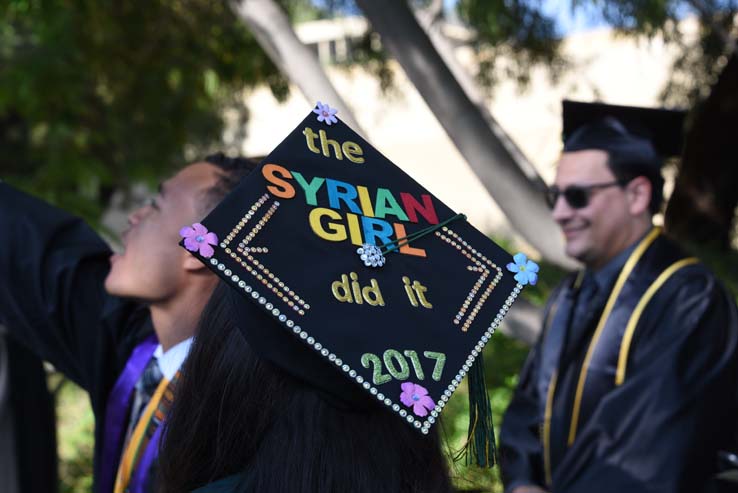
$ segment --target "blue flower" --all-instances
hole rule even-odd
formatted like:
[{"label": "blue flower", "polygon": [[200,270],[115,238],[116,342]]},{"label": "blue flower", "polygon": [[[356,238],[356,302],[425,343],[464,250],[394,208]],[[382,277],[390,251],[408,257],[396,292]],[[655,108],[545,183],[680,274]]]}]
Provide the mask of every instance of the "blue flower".
[{"label": "blue flower", "polygon": [[526,255],[522,253],[518,253],[513,256],[514,263],[508,263],[506,267],[508,271],[515,273],[514,279],[521,285],[526,285],[528,284],[535,285],[537,281],[539,268],[538,264],[528,259]]}]

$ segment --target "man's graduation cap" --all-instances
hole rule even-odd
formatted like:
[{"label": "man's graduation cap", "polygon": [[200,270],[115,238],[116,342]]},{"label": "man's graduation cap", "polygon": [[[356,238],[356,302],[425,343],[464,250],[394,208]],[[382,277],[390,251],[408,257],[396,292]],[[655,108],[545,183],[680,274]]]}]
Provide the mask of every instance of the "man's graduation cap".
[{"label": "man's graduation cap", "polygon": [[664,158],[681,155],[685,111],[612,105],[601,103],[587,103],[564,100],[563,105],[563,129],[564,151],[568,152],[589,149],[599,149],[609,152],[612,165],[625,167],[638,166],[659,170]]},{"label": "man's graduation cap", "polygon": [[[349,408],[365,407],[367,398],[393,412],[423,433],[427,433],[467,373],[483,375],[481,352],[526,283],[535,283],[537,266],[520,253],[513,258],[413,180],[320,103],[201,224],[183,230],[184,244],[238,293],[237,324],[257,353],[327,395],[332,402]],[[489,402],[482,379],[469,386],[474,396],[471,412],[477,458],[490,465],[494,458]],[[211,242],[213,251],[201,247]]]}]

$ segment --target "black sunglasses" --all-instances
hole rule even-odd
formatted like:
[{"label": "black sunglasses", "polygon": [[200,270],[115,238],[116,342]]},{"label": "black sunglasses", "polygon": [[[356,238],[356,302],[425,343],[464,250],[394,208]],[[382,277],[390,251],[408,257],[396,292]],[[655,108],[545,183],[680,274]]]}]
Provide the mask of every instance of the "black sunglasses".
[{"label": "black sunglasses", "polygon": [[560,195],[562,195],[571,208],[580,209],[588,206],[594,190],[602,189],[614,186],[623,186],[623,181],[614,181],[612,182],[588,185],[571,185],[562,190],[555,185],[550,187],[546,191],[546,199],[550,208],[553,209]]}]

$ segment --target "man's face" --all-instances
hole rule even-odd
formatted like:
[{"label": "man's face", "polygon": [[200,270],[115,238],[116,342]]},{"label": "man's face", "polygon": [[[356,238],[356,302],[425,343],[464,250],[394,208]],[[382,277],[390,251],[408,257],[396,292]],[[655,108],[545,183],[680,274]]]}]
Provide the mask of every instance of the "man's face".
[{"label": "man's face", "polygon": [[[630,236],[632,218],[624,189],[618,185],[590,190],[588,204],[582,208],[574,208],[560,195],[553,209],[553,218],[560,226],[565,237],[567,254],[590,267],[599,268],[627,246]],[[572,185],[583,186],[611,183],[617,180],[607,165],[607,153],[598,149],[563,153],[558,165],[555,184],[561,191]]]},{"label": "man's face", "polygon": [[187,166],[160,186],[159,192],[149,203],[133,212],[129,217],[129,227],[122,235],[124,251],[111,257],[111,269],[105,281],[105,288],[112,295],[133,298],[152,303],[166,301],[176,295],[186,278],[186,272],[183,267],[187,252],[178,245],[180,228],[202,220],[205,191],[216,184],[219,169],[210,163],[196,163]]}]

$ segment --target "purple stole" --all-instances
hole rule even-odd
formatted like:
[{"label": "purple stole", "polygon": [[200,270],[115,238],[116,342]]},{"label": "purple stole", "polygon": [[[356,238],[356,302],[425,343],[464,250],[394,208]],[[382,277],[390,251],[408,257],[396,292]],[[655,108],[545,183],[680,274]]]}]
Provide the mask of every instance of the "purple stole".
[{"label": "purple stole", "polygon": [[[123,371],[118,378],[108,398],[104,427],[104,441],[102,455],[101,471],[99,481],[99,491],[103,493],[109,493],[113,492],[127,426],[127,420],[135,385],[142,375],[158,344],[156,336],[151,334],[134,348],[127,362]],[[150,468],[157,456],[162,427],[158,426],[143,453],[132,476],[129,486],[130,493],[144,493],[144,488]]]}]

